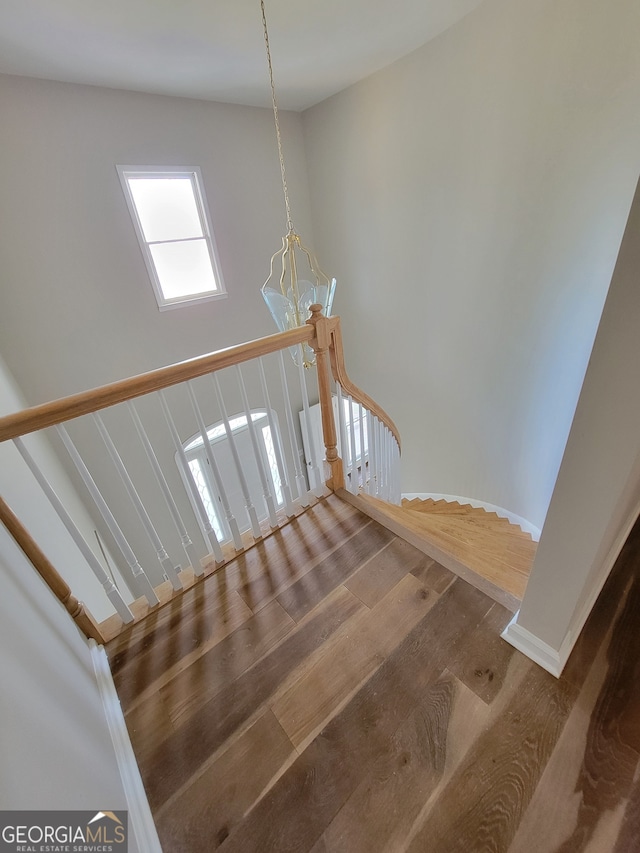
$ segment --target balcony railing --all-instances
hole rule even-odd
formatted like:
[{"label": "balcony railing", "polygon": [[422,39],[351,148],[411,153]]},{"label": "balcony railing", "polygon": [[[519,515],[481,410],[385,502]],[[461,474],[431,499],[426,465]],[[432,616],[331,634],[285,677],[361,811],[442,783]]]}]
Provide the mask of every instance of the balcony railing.
[{"label": "balcony railing", "polygon": [[[312,316],[302,327],[206,355],[0,418],[0,441],[12,441],[68,533],[70,548],[76,548],[100,585],[102,619],[96,619],[46,557],[47,542],[37,543],[3,500],[0,504],[0,518],[84,633],[103,643],[264,537],[330,491],[364,492],[399,504],[399,437],[393,422],[376,403],[350,381],[345,368],[339,318],[323,318],[319,306],[312,306]],[[78,482],[96,527],[96,544],[84,534],[30,450],[31,433],[47,435]],[[306,370],[288,355],[308,344],[316,354],[316,366]]]}]

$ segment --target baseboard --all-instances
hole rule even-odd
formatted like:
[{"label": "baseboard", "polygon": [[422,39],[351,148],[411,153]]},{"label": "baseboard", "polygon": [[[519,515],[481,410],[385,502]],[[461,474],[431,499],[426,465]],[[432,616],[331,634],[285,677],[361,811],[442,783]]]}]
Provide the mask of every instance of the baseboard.
[{"label": "baseboard", "polygon": [[554,676],[559,678],[572,648],[564,648],[565,643],[560,651],[554,649],[517,623],[518,611],[501,635],[503,639]]},{"label": "baseboard", "polygon": [[519,610],[501,636],[505,640],[558,678],[561,674],[611,571],[640,514],[640,503],[637,503],[629,514],[602,563],[589,593],[582,606],[575,612],[560,648],[556,650],[517,623]]},{"label": "baseboard", "polygon": [[519,526],[525,533],[529,533],[534,541],[538,542],[541,534],[541,529],[534,525],[526,519],[515,514],[501,507],[482,501],[464,496],[460,496],[435,493],[403,493],[402,497],[409,500],[414,499],[420,499],[445,500],[451,502],[457,501],[462,504],[469,504],[474,507],[484,509],[488,512],[494,512],[500,517],[502,517]]},{"label": "baseboard", "polygon": [[99,645],[93,640],[89,640],[90,651],[98,686],[116,757],[118,767],[128,807],[130,823],[141,853],[162,853],[162,850],[124,719],[104,647]]},{"label": "baseboard", "polygon": [[570,645],[569,654],[575,644],[607,580],[637,520],[640,516],[640,502],[634,506],[614,540],[601,565],[589,594],[582,605],[576,610],[570,624],[563,646]]}]

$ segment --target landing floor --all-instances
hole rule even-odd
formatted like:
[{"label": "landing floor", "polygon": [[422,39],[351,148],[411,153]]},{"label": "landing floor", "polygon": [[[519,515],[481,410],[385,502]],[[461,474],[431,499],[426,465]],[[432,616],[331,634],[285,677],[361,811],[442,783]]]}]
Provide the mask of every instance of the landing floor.
[{"label": "landing floor", "polygon": [[165,853],[208,853],[213,850],[270,853],[376,853],[441,853],[489,851],[516,853],[621,853],[640,850],[640,585],[640,530],[631,538],[561,680],[554,679],[499,638],[511,612],[333,495],[150,618],[113,642],[108,649],[117,688]]}]

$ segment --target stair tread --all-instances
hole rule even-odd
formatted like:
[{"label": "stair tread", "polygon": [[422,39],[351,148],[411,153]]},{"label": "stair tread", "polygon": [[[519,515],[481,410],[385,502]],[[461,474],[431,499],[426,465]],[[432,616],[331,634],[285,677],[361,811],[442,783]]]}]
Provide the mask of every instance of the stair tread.
[{"label": "stair tread", "polygon": [[494,520],[488,517],[469,515],[459,515],[455,514],[447,515],[440,513],[434,514],[426,513],[407,507],[401,509],[412,514],[423,521],[424,525],[443,525],[456,527],[463,531],[469,530],[470,535],[482,536],[485,531],[490,532],[490,535],[501,538],[511,539],[515,542],[532,543],[532,539],[517,526],[510,523],[505,519]]},{"label": "stair tread", "polygon": [[384,505],[386,511],[415,534],[431,542],[459,562],[521,600],[535,554],[536,543],[516,525],[498,516],[492,521],[491,514],[478,507],[475,517],[483,521],[475,524],[471,521],[474,515],[465,515],[423,512],[412,507],[398,506],[376,502]]},{"label": "stair tread", "polygon": [[474,507],[470,504],[461,504],[457,501],[446,501],[442,499],[435,501],[431,498],[423,499],[416,498],[409,501],[403,500],[402,507],[427,514],[431,514],[439,516],[464,517],[476,524],[486,523],[532,541],[531,535],[521,529],[518,525],[511,522],[506,518],[498,515],[495,511],[489,511],[482,507]]}]

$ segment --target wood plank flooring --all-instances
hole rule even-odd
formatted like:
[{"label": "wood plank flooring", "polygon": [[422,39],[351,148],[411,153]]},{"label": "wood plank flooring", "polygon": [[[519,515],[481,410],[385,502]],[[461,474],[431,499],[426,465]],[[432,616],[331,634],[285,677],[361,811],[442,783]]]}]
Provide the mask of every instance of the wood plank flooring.
[{"label": "wood plank flooring", "polygon": [[333,495],[154,615],[114,640],[107,648],[125,716],[165,853],[270,853],[481,853],[629,853],[640,850],[640,630],[640,528],[633,532],[560,681],[554,679],[498,637],[512,614],[501,605]]}]

